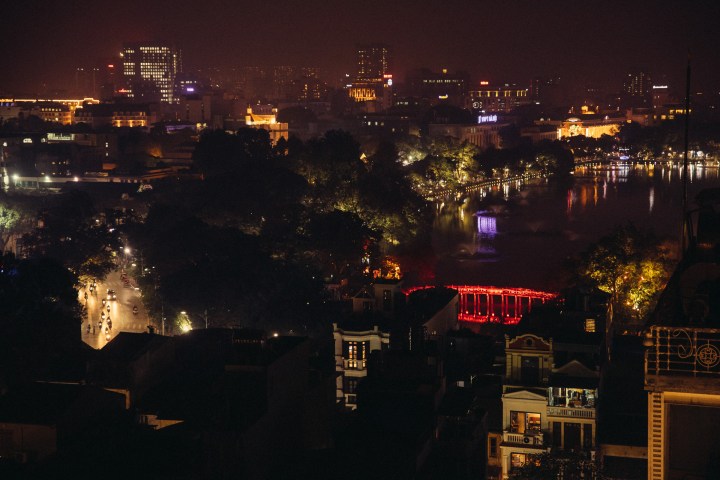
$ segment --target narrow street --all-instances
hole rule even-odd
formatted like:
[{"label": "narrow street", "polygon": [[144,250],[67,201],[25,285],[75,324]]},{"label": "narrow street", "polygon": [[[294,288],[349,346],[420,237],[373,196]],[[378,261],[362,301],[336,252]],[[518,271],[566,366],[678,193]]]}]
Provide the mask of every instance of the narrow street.
[{"label": "narrow street", "polygon": [[[81,337],[83,341],[92,347],[98,349],[102,348],[120,332],[147,332],[150,321],[144,308],[139,290],[136,289],[137,284],[133,278],[127,277],[129,282],[126,286],[122,279],[122,271],[118,270],[109,274],[105,281],[97,283],[97,288],[91,293],[88,286],[79,289],[79,300],[82,305],[86,305],[88,316],[81,326]],[[115,300],[108,299],[108,290],[114,290],[116,296]],[[138,313],[133,315],[133,307],[137,307]],[[108,318],[110,319],[112,328],[108,328]],[[91,327],[88,333],[88,321]],[[103,306],[102,299],[107,300]],[[87,301],[84,297],[87,292]]]}]

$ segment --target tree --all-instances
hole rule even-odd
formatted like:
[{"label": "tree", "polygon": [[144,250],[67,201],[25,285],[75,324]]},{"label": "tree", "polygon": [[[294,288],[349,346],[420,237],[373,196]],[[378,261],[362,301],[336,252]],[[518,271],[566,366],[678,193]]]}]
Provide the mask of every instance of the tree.
[{"label": "tree", "polygon": [[10,240],[11,236],[15,233],[22,220],[20,213],[17,209],[5,204],[0,204],[0,251],[5,251],[5,248]]},{"label": "tree", "polygon": [[5,251],[13,237],[18,237],[23,233],[32,229],[36,220],[36,212],[39,200],[37,197],[21,195],[9,195],[4,193],[0,193],[0,252]]},{"label": "tree", "polygon": [[318,310],[322,302],[321,276],[314,271],[271,256],[264,248],[258,236],[245,235],[236,229],[211,226],[192,216],[173,222],[154,223],[144,232],[148,237],[137,240],[139,245],[145,245],[144,256],[154,275],[143,280],[143,285],[151,291],[143,299],[153,315],[159,315],[161,307],[168,318],[172,318],[172,312],[186,311],[190,318],[197,319],[204,316],[206,311],[212,325],[217,326],[241,325],[254,328],[300,330],[297,326],[304,325],[303,329],[319,318]]},{"label": "tree", "polygon": [[62,195],[50,198],[50,202],[40,214],[42,222],[30,232],[22,236],[23,246],[27,255],[37,258],[46,256],[54,258],[62,262],[84,281],[90,278],[103,278],[113,266],[113,253],[119,249],[119,241],[116,235],[105,225],[95,222],[95,211],[92,199],[87,193],[73,190]]},{"label": "tree", "polygon": [[262,129],[248,128],[241,128],[234,134],[229,134],[223,130],[215,130],[207,131],[202,134],[193,154],[193,161],[205,175],[221,175],[231,172],[239,172],[249,164],[263,162],[269,160],[272,156],[273,151],[268,131]]},{"label": "tree", "polygon": [[323,137],[310,140],[298,165],[300,174],[304,176],[320,197],[332,202],[346,200],[353,195],[353,188],[360,172],[366,168],[361,159],[360,146],[348,132],[337,130],[332,130],[325,133]]},{"label": "tree", "polygon": [[363,224],[362,220],[353,213],[336,210],[328,213],[322,213],[312,216],[306,228],[308,245],[306,250],[309,256],[317,263],[317,267],[324,272],[326,277],[332,283],[337,282],[361,270],[362,263],[366,257],[366,263],[376,253],[373,248],[376,244],[377,234]]},{"label": "tree", "polygon": [[552,159],[551,163],[546,165],[548,169],[547,173],[551,173],[563,176],[569,175],[574,169],[574,157],[572,151],[559,141],[542,141],[535,147],[538,156],[543,155],[547,159]]},{"label": "tree", "polygon": [[641,324],[650,312],[669,277],[670,267],[670,251],[651,232],[641,230],[631,224],[618,227],[609,235],[602,238],[583,253],[577,267],[577,273],[581,279],[610,294],[610,315],[608,319],[610,325],[616,316],[629,323]]},{"label": "tree", "polygon": [[413,189],[399,164],[397,151],[392,143],[381,142],[376,151],[368,160],[368,168],[360,173],[358,180],[358,214],[370,228],[381,233],[390,246],[413,241],[429,224],[429,220],[427,204]]},{"label": "tree", "polygon": [[69,361],[68,352],[74,350],[79,343],[78,330],[81,319],[81,307],[78,301],[75,286],[77,279],[68,269],[54,259],[40,258],[19,260],[9,253],[1,257],[0,280],[0,379],[25,377],[34,378],[41,372],[60,367]]}]

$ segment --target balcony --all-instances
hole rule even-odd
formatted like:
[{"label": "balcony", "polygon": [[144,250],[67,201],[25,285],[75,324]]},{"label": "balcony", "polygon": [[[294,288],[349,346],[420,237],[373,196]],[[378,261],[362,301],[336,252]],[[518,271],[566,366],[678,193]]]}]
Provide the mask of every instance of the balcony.
[{"label": "balcony", "polygon": [[367,369],[366,360],[346,359],[339,355],[335,355],[335,367],[336,371],[350,370],[359,371],[364,371]]},{"label": "balcony", "polygon": [[653,326],[646,334],[644,341],[645,348],[645,387],[650,390],[670,387],[675,390],[714,393],[720,393],[720,333],[720,329],[671,327]]},{"label": "balcony", "polygon": [[521,446],[527,448],[544,449],[544,441],[542,432],[522,433],[516,433],[505,431],[503,434],[502,444],[508,446]]},{"label": "balcony", "polygon": [[361,371],[366,370],[366,360],[343,360],[344,370],[357,370]]},{"label": "balcony", "polygon": [[548,416],[559,417],[577,418],[590,419],[595,419],[595,408],[582,408],[562,407],[558,407],[548,406]]}]

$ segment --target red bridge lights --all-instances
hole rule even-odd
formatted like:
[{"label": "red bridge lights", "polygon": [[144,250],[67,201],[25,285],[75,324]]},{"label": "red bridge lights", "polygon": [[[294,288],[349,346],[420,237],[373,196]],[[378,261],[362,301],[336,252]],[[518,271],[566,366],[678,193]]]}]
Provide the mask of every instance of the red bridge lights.
[{"label": "red bridge lights", "polygon": [[[513,325],[519,322],[523,314],[532,310],[533,306],[557,299],[559,294],[522,288],[506,288],[487,286],[461,285],[463,286],[449,285],[445,287],[457,290],[459,295],[459,321],[478,323],[500,323],[508,325]],[[431,286],[409,288],[405,293],[409,294],[417,290],[432,288]]]}]

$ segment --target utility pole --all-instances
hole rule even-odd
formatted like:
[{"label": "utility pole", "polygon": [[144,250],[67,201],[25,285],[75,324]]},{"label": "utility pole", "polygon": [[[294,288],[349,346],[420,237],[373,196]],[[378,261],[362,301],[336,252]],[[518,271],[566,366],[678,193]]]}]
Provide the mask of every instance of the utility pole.
[{"label": "utility pole", "polygon": [[208,327],[208,320],[207,307],[204,311],[205,327],[206,330]]},{"label": "utility pole", "polygon": [[689,233],[686,229],[687,215],[688,210],[687,205],[688,164],[689,132],[690,102],[690,84],[691,72],[690,55],[688,52],[688,59],[686,71],[686,85],[685,108],[684,141],[683,176],[682,215],[681,238],[681,247],[680,258],[682,259],[687,247],[687,238]]}]

